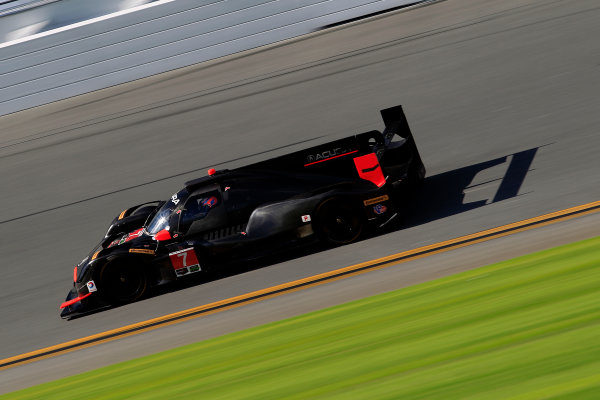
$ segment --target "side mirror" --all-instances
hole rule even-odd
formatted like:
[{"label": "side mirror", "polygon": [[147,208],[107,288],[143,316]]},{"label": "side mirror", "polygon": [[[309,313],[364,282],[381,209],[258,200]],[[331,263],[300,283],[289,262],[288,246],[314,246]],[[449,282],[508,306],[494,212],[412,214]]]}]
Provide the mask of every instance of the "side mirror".
[{"label": "side mirror", "polygon": [[155,234],[154,239],[158,241],[166,241],[172,239],[171,235],[168,230],[164,229]]}]

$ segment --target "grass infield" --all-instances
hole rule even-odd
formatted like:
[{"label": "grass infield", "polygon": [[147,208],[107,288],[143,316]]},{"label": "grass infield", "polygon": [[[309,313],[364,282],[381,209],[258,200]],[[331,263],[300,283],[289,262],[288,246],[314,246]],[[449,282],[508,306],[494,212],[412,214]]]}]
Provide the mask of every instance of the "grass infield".
[{"label": "grass infield", "polygon": [[599,399],[600,392],[600,241],[599,237],[485,267],[437,280],[186,346],[1,396],[7,399],[196,399],[490,399]]}]

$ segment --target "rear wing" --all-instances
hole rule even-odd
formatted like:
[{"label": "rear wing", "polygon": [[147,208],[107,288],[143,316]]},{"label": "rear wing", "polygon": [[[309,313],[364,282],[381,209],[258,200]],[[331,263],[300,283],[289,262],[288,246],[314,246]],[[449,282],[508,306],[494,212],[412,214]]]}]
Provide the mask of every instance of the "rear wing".
[{"label": "rear wing", "polygon": [[387,146],[392,140],[394,135],[396,134],[403,138],[407,139],[412,138],[412,134],[402,107],[403,106],[399,105],[394,107],[388,108],[380,111],[383,120],[385,125],[385,129],[383,132],[384,139]]}]

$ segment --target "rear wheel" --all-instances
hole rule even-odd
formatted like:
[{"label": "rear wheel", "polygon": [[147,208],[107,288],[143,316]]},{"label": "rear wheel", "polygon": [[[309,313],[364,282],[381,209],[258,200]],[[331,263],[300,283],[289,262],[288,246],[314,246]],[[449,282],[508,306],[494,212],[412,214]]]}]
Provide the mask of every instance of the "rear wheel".
[{"label": "rear wheel", "polygon": [[119,259],[110,262],[103,267],[99,276],[99,293],[101,292],[110,303],[115,304],[132,302],[142,297],[146,291],[147,285],[147,279],[141,266],[132,260],[123,259]]},{"label": "rear wheel", "polygon": [[361,209],[353,205],[351,202],[336,198],[330,198],[321,203],[317,208],[315,215],[315,227],[320,238],[327,242],[339,245],[350,243],[358,239],[363,230],[364,220]]}]

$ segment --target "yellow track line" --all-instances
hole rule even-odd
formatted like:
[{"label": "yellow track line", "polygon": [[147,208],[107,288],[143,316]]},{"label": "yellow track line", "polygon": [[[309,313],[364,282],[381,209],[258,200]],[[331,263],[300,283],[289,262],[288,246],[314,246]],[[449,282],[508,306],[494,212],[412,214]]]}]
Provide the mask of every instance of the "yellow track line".
[{"label": "yellow track line", "polygon": [[500,237],[547,225],[600,211],[600,201],[586,204],[524,220],[510,224],[430,245],[384,257],[279,285],[189,309],[130,325],[27,353],[0,360],[0,370],[9,368],[92,346],[125,337],[222,311],[311,287],[394,265]]}]

